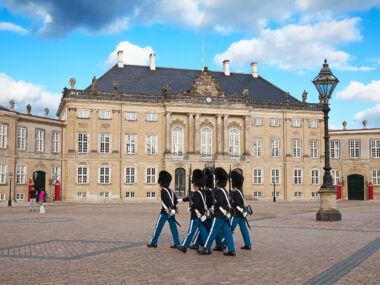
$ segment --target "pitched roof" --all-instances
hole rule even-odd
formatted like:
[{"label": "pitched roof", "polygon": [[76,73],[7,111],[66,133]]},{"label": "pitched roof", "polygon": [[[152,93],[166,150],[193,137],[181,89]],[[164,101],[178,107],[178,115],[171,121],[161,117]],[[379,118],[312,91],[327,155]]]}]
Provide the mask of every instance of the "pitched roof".
[{"label": "pitched roof", "polygon": [[[118,91],[133,94],[141,94],[162,95],[161,85],[168,85],[174,93],[180,90],[184,92],[188,91],[192,87],[195,77],[202,71],[196,70],[158,67],[153,71],[150,70],[149,66],[124,65],[124,68],[119,68],[115,65],[97,80],[97,91],[113,91],[113,82],[118,80],[119,84]],[[220,88],[224,89],[229,96],[235,93],[242,95],[244,89],[248,89],[249,97],[254,100],[265,101],[270,101],[285,102],[285,92],[261,77],[253,78],[251,74],[231,73],[230,76],[225,76],[223,72],[219,72],[211,71],[212,76],[218,81]],[[300,101],[290,95],[289,102],[298,102]],[[91,91],[91,85],[85,89]]]},{"label": "pitched roof", "polygon": [[9,109],[4,107],[1,105],[0,106],[0,110],[5,111],[9,111]]}]

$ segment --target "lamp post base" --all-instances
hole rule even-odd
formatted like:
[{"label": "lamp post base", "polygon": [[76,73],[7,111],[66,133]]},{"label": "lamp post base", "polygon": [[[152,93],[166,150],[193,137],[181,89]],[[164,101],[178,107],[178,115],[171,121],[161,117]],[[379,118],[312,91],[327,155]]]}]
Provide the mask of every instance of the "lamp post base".
[{"label": "lamp post base", "polygon": [[320,208],[316,214],[316,220],[319,221],[340,221],[341,219],[341,214],[338,210],[336,204],[336,198],[337,192],[336,188],[334,186],[330,187],[323,187],[319,190],[320,198]]}]

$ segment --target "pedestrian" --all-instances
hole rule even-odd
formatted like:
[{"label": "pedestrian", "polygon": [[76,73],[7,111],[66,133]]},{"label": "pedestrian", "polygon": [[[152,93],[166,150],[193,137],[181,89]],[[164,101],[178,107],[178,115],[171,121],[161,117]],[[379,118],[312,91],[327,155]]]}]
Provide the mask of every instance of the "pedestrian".
[{"label": "pedestrian", "polygon": [[34,211],[38,210],[36,208],[36,192],[34,187],[33,186],[30,192],[30,200],[29,211]]},{"label": "pedestrian", "polygon": [[196,231],[199,230],[201,237],[203,242],[205,242],[208,234],[207,230],[203,222],[206,220],[206,210],[207,206],[206,205],[205,196],[201,193],[201,189],[205,183],[205,177],[203,173],[200,169],[193,170],[192,180],[193,188],[192,192],[193,192],[192,198],[188,197],[187,199],[192,199],[192,205],[190,209],[191,216],[191,220],[188,232],[186,236],[183,241],[181,246],[177,247],[180,250],[185,254],[190,245],[193,237]]},{"label": "pedestrian", "polygon": [[175,193],[169,188],[172,178],[171,174],[164,170],[159,173],[158,183],[161,189],[161,193],[162,207],[160,214],[158,218],[156,226],[150,242],[147,246],[149,248],[156,248],[157,246],[158,239],[165,224],[168,220],[174,243],[170,248],[177,248],[180,244],[178,232],[176,224],[175,216],[176,212],[176,206],[178,202]]},{"label": "pedestrian", "polygon": [[244,196],[241,190],[244,181],[244,177],[240,173],[236,171],[231,171],[232,189],[232,206],[234,209],[234,214],[231,220],[232,233],[238,224],[244,241],[244,245],[240,248],[246,250],[251,250],[251,243],[249,234],[246,223],[248,223],[246,219],[247,213]]},{"label": "pedestrian", "polygon": [[[219,167],[220,168],[215,168],[214,172],[216,181],[215,201],[214,208],[214,216],[212,221],[212,225],[208,236],[202,250],[198,250],[198,253],[203,255],[212,253],[211,246],[217,235],[221,231],[225,238],[229,252],[225,252],[224,255],[229,256],[235,256],[236,254],[232,235],[231,226],[229,222],[231,205],[230,204],[227,192],[224,188],[227,183],[228,175],[223,168]],[[223,251],[223,246],[221,245],[222,249]]]},{"label": "pedestrian", "polygon": [[43,204],[44,200],[45,193],[43,187],[40,191],[39,196],[40,212],[40,214],[45,214],[45,212],[46,212]]}]

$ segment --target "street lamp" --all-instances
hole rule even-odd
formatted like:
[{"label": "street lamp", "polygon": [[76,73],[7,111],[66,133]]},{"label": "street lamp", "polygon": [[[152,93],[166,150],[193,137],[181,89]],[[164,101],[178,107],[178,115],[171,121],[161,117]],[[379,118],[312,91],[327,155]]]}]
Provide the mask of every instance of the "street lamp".
[{"label": "street lamp", "polygon": [[276,193],[275,188],[276,182],[276,178],[274,178],[273,181],[274,190],[273,191],[273,202],[276,202]]},{"label": "street lamp", "polygon": [[339,81],[332,73],[325,58],[322,69],[320,71],[319,75],[314,78],[313,83],[318,91],[322,106],[322,110],[324,113],[324,129],[325,151],[325,160],[323,182],[319,191],[320,197],[320,208],[316,215],[316,220],[321,221],[341,221],[341,214],[338,210],[336,204],[337,189],[332,182],[332,177],[330,172],[331,168],[330,163],[329,144],[328,125],[329,101],[334,90]]},{"label": "street lamp", "polygon": [[10,207],[12,206],[11,203],[11,190],[12,180],[13,174],[10,170],[9,174],[9,178],[10,182],[9,189],[8,206]]}]

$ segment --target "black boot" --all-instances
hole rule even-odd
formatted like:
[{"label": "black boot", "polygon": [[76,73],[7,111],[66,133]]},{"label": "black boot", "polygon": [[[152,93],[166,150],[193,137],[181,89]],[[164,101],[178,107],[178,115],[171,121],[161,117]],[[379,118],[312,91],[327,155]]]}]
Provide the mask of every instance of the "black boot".
[{"label": "black boot", "polygon": [[213,251],[221,251],[221,253],[224,249],[223,245],[222,247],[215,246],[213,249]]},{"label": "black boot", "polygon": [[177,246],[177,249],[183,252],[184,253],[188,252],[187,251],[187,248],[183,246]]},{"label": "black boot", "polygon": [[204,248],[202,250],[198,250],[197,253],[203,255],[208,255],[212,253],[212,251],[210,249]]},{"label": "black boot", "polygon": [[227,256],[236,256],[236,252],[234,251],[227,251],[229,252],[225,252],[224,255]]},{"label": "black boot", "polygon": [[157,248],[157,244],[153,244],[151,243],[146,245],[148,246],[146,247],[151,248]]},{"label": "black boot", "polygon": [[190,246],[190,249],[198,250],[199,248],[199,246],[193,244],[193,245]]},{"label": "black boot", "polygon": [[246,250],[251,250],[251,246],[248,246],[244,245],[246,246],[241,247],[241,249]]},{"label": "black boot", "polygon": [[170,247],[170,248],[174,248],[174,249],[179,247],[181,245],[173,245],[171,246]]}]

